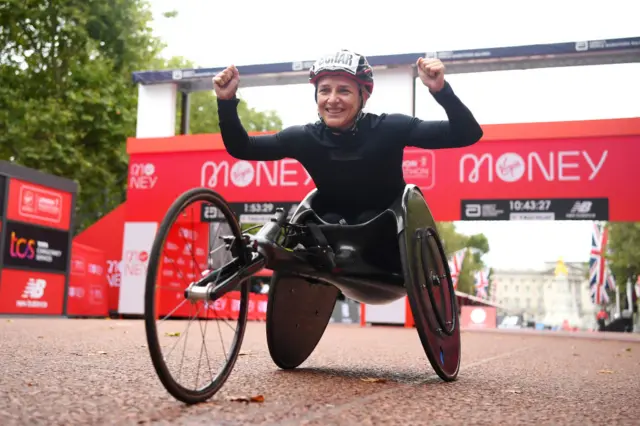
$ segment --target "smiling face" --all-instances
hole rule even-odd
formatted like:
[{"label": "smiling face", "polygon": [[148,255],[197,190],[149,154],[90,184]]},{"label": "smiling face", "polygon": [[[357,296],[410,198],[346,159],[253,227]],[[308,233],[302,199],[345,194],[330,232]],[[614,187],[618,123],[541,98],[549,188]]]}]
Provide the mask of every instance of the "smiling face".
[{"label": "smiling face", "polygon": [[[318,112],[328,127],[339,129],[346,129],[351,126],[360,108],[360,90],[358,84],[349,78],[340,76],[326,76],[319,80],[317,86],[317,104]],[[368,99],[367,92],[363,90],[364,102]]]}]

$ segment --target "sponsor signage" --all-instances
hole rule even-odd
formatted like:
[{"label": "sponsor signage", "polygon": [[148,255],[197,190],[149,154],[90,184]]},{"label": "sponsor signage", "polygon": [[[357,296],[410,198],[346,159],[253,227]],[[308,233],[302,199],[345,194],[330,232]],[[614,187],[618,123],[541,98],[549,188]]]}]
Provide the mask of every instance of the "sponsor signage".
[{"label": "sponsor signage", "polygon": [[104,252],[75,242],[72,244],[71,263],[67,300],[67,315],[90,316],[104,316],[108,315],[108,288],[106,280],[106,265]]},{"label": "sponsor signage", "polygon": [[1,274],[0,295],[0,312],[7,314],[62,314],[63,309],[65,278],[64,274],[48,273],[37,271],[4,269]]},{"label": "sponsor signage", "polygon": [[557,199],[489,199],[461,200],[461,220],[467,220],[577,220],[609,221],[609,203],[607,198],[559,198]]},{"label": "sponsor signage", "polygon": [[460,322],[463,329],[495,329],[497,325],[497,310],[495,307],[485,306],[480,306],[466,305],[461,307],[460,318]]},{"label": "sponsor signage", "polygon": [[70,224],[71,201],[72,197],[70,193],[43,186],[22,181],[11,177],[9,185],[9,194],[7,212],[7,218],[12,220],[50,227],[67,230]]},{"label": "sponsor signage", "polygon": [[[636,167],[635,160],[640,157],[640,136],[610,136],[547,139],[482,141],[472,146],[459,149],[425,150],[412,147],[405,149],[401,165],[406,183],[417,185],[422,191],[437,221],[474,220],[461,213],[461,201],[484,200],[506,200],[509,213],[537,213],[549,218],[553,211],[555,219],[582,220],[607,217],[611,221],[640,221],[640,211],[629,201],[637,198],[637,188],[631,183],[640,181],[640,168]],[[287,208],[300,202],[315,186],[307,170],[298,162],[290,158],[273,161],[250,161],[234,159],[225,151],[213,150],[203,159],[202,152],[173,152],[169,155],[136,154],[132,157],[131,180],[127,200],[129,220],[161,220],[171,203],[187,189],[197,186],[208,188],[222,195],[243,223],[261,223],[269,219],[277,207]],[[522,211],[508,204],[510,200],[516,201],[537,200],[551,200],[551,210]],[[216,221],[215,211],[200,206],[201,221]],[[585,203],[571,213],[575,201],[593,202],[589,212]],[[500,215],[487,214],[482,220],[507,220]],[[176,160],[182,165],[180,173],[175,172]],[[566,206],[562,200],[570,200],[571,206]],[[381,170],[371,170],[372,174],[385,172]],[[503,206],[495,206],[500,210],[508,210]]]},{"label": "sponsor signage", "polygon": [[66,272],[68,255],[68,232],[8,220],[4,232],[4,247],[3,262],[5,267],[13,267],[37,270],[48,270]]}]

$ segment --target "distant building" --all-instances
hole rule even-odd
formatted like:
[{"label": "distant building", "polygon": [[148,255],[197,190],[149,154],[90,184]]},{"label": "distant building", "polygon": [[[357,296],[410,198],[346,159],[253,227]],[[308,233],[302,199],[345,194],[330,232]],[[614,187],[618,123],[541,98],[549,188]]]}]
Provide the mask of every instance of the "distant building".
[{"label": "distant building", "polygon": [[[558,309],[556,301],[560,299],[566,300],[568,305],[566,309],[575,309],[578,319],[576,324],[571,324],[582,329],[595,328],[595,315],[597,308],[591,301],[589,283],[587,275],[589,264],[577,262],[563,262],[566,274],[561,285],[556,277],[558,262],[547,262],[539,269],[494,269],[491,281],[490,297],[495,302],[505,307],[507,315],[522,315],[524,321],[531,321],[543,323],[547,320],[555,323],[558,320],[550,320],[554,310]],[[575,319],[567,318],[570,322],[576,322],[574,315],[569,315]],[[550,323],[545,325],[551,326],[560,325]]]}]

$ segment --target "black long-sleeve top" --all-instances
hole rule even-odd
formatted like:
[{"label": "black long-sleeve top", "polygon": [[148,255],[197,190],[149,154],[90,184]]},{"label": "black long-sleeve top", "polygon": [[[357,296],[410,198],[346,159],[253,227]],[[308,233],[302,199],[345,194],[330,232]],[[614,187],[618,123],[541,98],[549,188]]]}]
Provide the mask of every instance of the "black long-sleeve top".
[{"label": "black long-sleeve top", "polygon": [[329,212],[338,213],[350,221],[365,210],[381,211],[389,207],[402,192],[406,184],[402,168],[403,151],[405,147],[416,147],[428,149],[441,149],[466,147],[479,141],[483,135],[482,129],[470,111],[454,93],[449,83],[445,82],[443,89],[433,95],[435,99],[445,110],[449,121],[425,121],[403,114],[367,114],[358,122],[356,132],[339,135],[332,133],[321,121],[311,124],[289,127],[275,134],[255,136],[248,136],[240,121],[237,111],[238,99],[218,100],[219,123],[224,144],[229,154],[237,159],[263,161],[291,158],[300,162],[311,176],[318,190],[314,206],[320,215]]}]

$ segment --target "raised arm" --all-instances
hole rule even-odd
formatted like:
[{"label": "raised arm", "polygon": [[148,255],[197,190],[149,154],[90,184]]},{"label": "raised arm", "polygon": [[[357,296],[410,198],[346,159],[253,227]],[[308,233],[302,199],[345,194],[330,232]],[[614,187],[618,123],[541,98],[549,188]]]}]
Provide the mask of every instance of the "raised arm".
[{"label": "raised arm", "polygon": [[237,107],[239,100],[235,98],[226,100],[218,98],[218,106],[219,124],[224,145],[228,153],[237,159],[263,161],[279,160],[291,156],[290,150],[288,149],[287,136],[294,133],[296,128],[290,128],[274,134],[255,136],[249,136],[242,124],[238,116]]},{"label": "raised arm", "polygon": [[412,146],[431,149],[446,148],[458,148],[472,145],[481,139],[483,135],[482,129],[471,112],[454,93],[449,83],[445,82],[444,87],[438,92],[433,94],[434,99],[443,107],[448,117],[448,121],[424,121],[417,118],[411,118],[410,132],[407,141],[407,146]]},{"label": "raised arm", "polygon": [[213,79],[214,90],[217,96],[219,123],[222,139],[228,153],[237,159],[261,161],[279,160],[291,156],[288,148],[287,137],[295,137],[298,128],[293,127],[272,135],[249,136],[242,124],[238,115],[237,107],[239,103],[236,94],[239,85],[240,75],[236,67],[232,65],[216,75]]},{"label": "raised arm", "polygon": [[482,139],[483,131],[471,112],[454,93],[450,85],[444,78],[445,68],[444,64],[437,59],[431,59],[419,58],[417,62],[418,73],[421,81],[430,91],[435,100],[443,107],[448,117],[448,121],[425,121],[415,118],[411,118],[410,131],[406,144],[410,146],[435,149],[442,148],[457,148],[471,145]]}]

